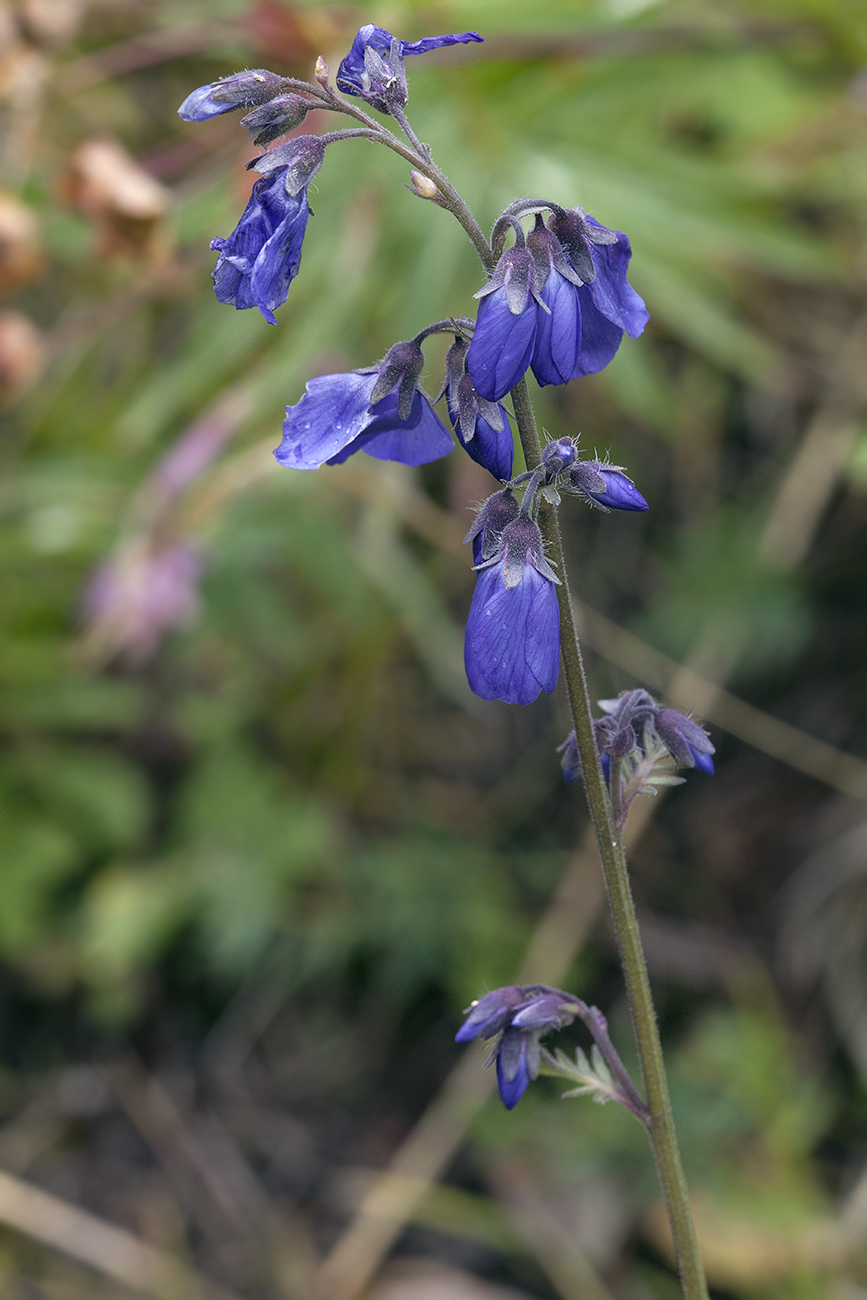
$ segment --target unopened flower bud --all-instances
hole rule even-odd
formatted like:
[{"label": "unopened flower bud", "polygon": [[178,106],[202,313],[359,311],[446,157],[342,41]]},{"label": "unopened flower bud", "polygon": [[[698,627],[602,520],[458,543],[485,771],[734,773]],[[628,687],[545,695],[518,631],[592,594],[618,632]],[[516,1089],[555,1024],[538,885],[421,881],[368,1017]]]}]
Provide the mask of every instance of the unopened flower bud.
[{"label": "unopened flower bud", "polygon": [[437,186],[430,178],[415,170],[411,170],[410,175],[413,185],[405,186],[420,198],[436,202],[440,202],[441,196]]},{"label": "unopened flower bud", "polygon": [[329,72],[328,65],[321,55],[317,57],[314,73],[315,80],[325,88],[328,84]]}]

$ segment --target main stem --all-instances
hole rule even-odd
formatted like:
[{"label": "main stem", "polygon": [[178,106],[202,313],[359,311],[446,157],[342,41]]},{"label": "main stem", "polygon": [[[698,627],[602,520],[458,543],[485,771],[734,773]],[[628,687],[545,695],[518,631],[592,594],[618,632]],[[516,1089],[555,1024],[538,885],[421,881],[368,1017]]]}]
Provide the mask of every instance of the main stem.
[{"label": "main stem", "polygon": [[[552,560],[558,566],[561,583],[557,589],[561,622],[561,649],[565,679],[582,768],[583,779],[600,854],[605,882],[620,954],[643,1075],[649,1117],[647,1126],[671,1229],[685,1300],[708,1300],[707,1287],[697,1242],[687,1186],[676,1137],[655,1010],[632,897],[621,833],[615,824],[594,736],[587,683],[567,581],[558,519],[555,508],[543,509],[539,523]],[[528,470],[541,462],[541,447],[525,378],[510,391]]]}]

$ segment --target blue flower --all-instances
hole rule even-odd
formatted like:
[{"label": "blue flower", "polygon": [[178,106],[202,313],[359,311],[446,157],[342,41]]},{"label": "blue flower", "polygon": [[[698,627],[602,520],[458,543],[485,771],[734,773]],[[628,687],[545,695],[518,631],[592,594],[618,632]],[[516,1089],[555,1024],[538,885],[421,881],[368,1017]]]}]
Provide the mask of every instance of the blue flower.
[{"label": "blue flower", "polygon": [[560,583],[545,558],[538,526],[523,516],[504,526],[495,555],[481,563],[467,623],[465,642],[465,665],[470,688],[481,698],[525,705],[535,700],[541,691],[552,692],[558,679],[560,639],[559,608],[554,584]]},{"label": "blue flower", "polygon": [[457,1043],[500,1036],[488,1065],[496,1061],[497,1080],[500,1096],[507,1110],[513,1109],[526,1091],[530,1081],[538,1076],[541,1056],[540,1039],[544,1034],[572,1023],[581,1004],[562,991],[542,985],[508,986],[494,991],[472,1004],[466,1020],[456,1035]]},{"label": "blue flower", "polygon": [[336,82],[338,89],[347,94],[363,98],[380,112],[390,113],[394,107],[401,109],[407,104],[406,78],[403,60],[406,55],[422,54],[434,49],[459,43],[479,42],[483,40],[475,31],[427,38],[414,42],[401,41],[383,28],[368,23],[358,31],[350,50],[339,66]]},{"label": "blue flower", "polygon": [[216,295],[220,302],[243,309],[256,306],[269,323],[276,324],[274,310],[286,301],[290,284],[299,271],[303,239],[308,218],[307,186],[324,158],[325,145],[312,136],[302,136],[254,160],[254,167],[264,175],[255,185],[243,216],[229,239],[215,238],[209,246],[220,254],[212,274]]},{"label": "blue flower", "polygon": [[278,95],[283,84],[282,78],[264,68],[239,72],[197,88],[186,98],[178,110],[179,115],[184,121],[200,122],[245,107],[251,107],[263,104]]},{"label": "blue flower", "polygon": [[315,469],[324,464],[339,464],[361,449],[377,459],[395,460],[408,465],[424,464],[449,454],[454,441],[417,385],[422,362],[414,360],[416,350],[421,358],[421,350],[415,343],[402,343],[391,349],[381,366],[368,370],[319,376],[309,381],[298,404],[287,408],[282,443],[274,454],[280,464],[293,469]]},{"label": "blue flower", "polygon": [[487,469],[495,477],[502,480],[510,479],[512,474],[514,449],[513,436],[507,413],[501,404],[488,401],[477,393],[467,370],[468,343],[459,337],[449,349],[446,365],[447,408],[452,425],[470,457]]},{"label": "blue flower", "polygon": [[539,312],[548,308],[541,308],[536,266],[532,253],[527,249],[522,231],[518,228],[516,243],[502,254],[486,286],[474,296],[481,298],[475,328],[467,359],[468,371],[478,393],[489,402],[497,401],[516,384],[527,370],[533,355]]},{"label": "blue flower", "polygon": [[527,241],[535,260],[540,297],[550,314],[539,314],[530,367],[540,385],[557,384],[604,369],[616,352],[625,330],[633,339],[641,333],[649,316],[643,302],[627,282],[626,275],[632,250],[625,234],[609,231],[578,208],[571,210],[555,209],[546,231],[540,213]]},{"label": "blue flower", "polygon": [[647,502],[626,474],[624,468],[595,461],[578,461],[569,472],[569,482],[571,491],[605,510],[613,509],[631,511],[642,511],[648,509]]}]

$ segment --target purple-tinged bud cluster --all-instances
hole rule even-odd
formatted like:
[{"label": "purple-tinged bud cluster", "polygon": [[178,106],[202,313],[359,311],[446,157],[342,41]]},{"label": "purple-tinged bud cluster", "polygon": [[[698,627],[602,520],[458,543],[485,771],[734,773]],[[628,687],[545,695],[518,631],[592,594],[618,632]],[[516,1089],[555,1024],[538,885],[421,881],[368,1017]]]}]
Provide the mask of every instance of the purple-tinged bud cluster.
[{"label": "purple-tinged bud cluster", "polygon": [[409,101],[404,60],[405,56],[426,53],[434,49],[459,43],[480,42],[484,40],[475,31],[420,39],[414,42],[401,41],[386,30],[372,24],[366,24],[358,32],[348,53],[340,64],[336,80],[337,87],[345,94],[362,98],[374,108],[386,114],[402,110]]},{"label": "purple-tinged bud cluster", "polygon": [[540,1039],[547,1033],[571,1024],[584,1008],[582,1004],[560,990],[541,985],[506,987],[493,991],[472,1004],[466,1019],[456,1035],[456,1041],[460,1043],[499,1036],[488,1064],[496,1063],[498,1089],[504,1105],[509,1111],[516,1106],[532,1080],[538,1077],[541,1056]]},{"label": "purple-tinged bud cluster", "polygon": [[303,123],[307,114],[314,106],[313,102],[293,93],[286,93],[278,96],[255,108],[241,119],[241,125],[247,130],[254,145],[263,146],[295,129]]},{"label": "purple-tinged bud cluster", "polygon": [[415,340],[394,345],[379,366],[367,370],[319,376],[309,381],[304,395],[296,405],[287,408],[282,442],[274,454],[279,463],[293,469],[316,469],[325,464],[339,464],[361,449],[377,459],[394,460],[407,465],[421,465],[449,454],[454,441],[417,383],[424,361],[422,350]]},{"label": "purple-tinged bud cluster", "polygon": [[[593,727],[605,779],[610,782],[613,764],[617,765],[621,785],[618,802],[624,819],[633,798],[639,793],[652,793],[654,785],[679,783],[682,778],[670,776],[671,762],[712,775],[715,748],[704,728],[682,713],[659,705],[646,690],[639,688],[624,693],[616,699],[598,701],[604,716],[594,720]],[[565,780],[571,782],[582,775],[582,767],[575,731],[558,747]]]}]

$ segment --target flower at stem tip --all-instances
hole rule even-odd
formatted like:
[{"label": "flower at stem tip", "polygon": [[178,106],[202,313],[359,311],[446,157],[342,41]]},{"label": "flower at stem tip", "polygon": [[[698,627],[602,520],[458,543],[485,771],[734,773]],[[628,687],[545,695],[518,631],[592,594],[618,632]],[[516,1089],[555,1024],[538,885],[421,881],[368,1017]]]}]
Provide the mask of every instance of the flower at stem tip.
[{"label": "flower at stem tip", "polygon": [[338,89],[346,94],[362,98],[378,111],[389,114],[395,109],[402,110],[408,101],[404,56],[426,53],[434,49],[459,43],[480,42],[484,40],[475,31],[424,38],[414,42],[402,41],[386,29],[367,23],[358,31],[350,50],[339,66],[336,82]]},{"label": "flower at stem tip", "polygon": [[496,1063],[498,1089],[504,1105],[509,1111],[516,1106],[532,1080],[538,1077],[541,1058],[540,1038],[548,1032],[570,1025],[585,1006],[560,990],[541,985],[508,986],[495,990],[472,1004],[466,1019],[454,1039],[459,1043],[500,1036],[488,1064]]}]

